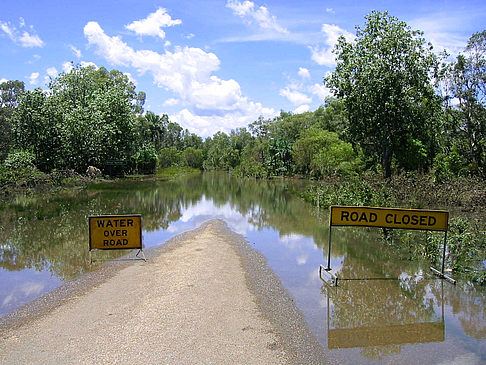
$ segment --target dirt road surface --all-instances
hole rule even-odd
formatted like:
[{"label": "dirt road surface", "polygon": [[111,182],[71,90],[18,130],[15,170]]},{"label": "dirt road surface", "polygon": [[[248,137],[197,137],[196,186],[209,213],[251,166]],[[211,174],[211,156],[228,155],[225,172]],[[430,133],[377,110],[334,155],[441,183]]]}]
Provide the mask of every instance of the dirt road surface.
[{"label": "dirt road surface", "polygon": [[149,261],[112,262],[104,265],[99,269],[71,282],[0,320],[0,364],[99,364],[103,363],[140,364],[327,364],[324,351],[309,331],[302,316],[276,276],[267,266],[264,258],[247,244],[242,237],[230,231],[223,221],[212,220],[193,231],[181,234],[149,253]]}]

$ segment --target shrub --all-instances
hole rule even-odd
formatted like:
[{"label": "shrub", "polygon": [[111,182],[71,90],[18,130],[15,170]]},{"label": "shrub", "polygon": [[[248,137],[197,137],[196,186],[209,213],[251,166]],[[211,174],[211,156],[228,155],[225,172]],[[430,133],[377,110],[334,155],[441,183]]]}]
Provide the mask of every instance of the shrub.
[{"label": "shrub", "polygon": [[150,145],[142,146],[138,151],[132,158],[134,159],[135,165],[137,172],[144,174],[154,174],[157,164],[157,154],[154,146],[151,143]]},{"label": "shrub", "polygon": [[197,149],[193,147],[187,147],[182,153],[182,157],[185,164],[185,165],[193,168],[202,169],[204,159],[203,152],[201,149]]},{"label": "shrub", "polygon": [[182,159],[182,153],[179,151],[174,147],[169,147],[171,148],[165,148],[161,150],[160,151],[158,157],[159,167],[164,168],[173,166],[177,166],[181,163]]}]

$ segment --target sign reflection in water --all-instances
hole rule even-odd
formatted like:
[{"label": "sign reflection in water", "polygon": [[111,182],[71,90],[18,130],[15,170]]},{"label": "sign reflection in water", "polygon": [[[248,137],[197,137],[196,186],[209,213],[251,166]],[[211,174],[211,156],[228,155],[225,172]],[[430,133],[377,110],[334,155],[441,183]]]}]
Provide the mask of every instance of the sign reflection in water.
[{"label": "sign reflection in water", "polygon": [[[85,223],[88,216],[105,213],[120,214],[140,213],[144,217],[143,234],[145,247],[159,245],[179,233],[198,227],[202,222],[215,218],[224,219],[231,229],[245,236],[251,245],[262,253],[301,309],[310,327],[323,346],[328,347],[327,312],[327,296],[321,293],[322,283],[318,275],[319,265],[323,263],[327,249],[328,221],[327,211],[321,214],[287,191],[300,188],[294,183],[280,180],[276,181],[238,180],[226,174],[205,174],[170,182],[152,181],[127,181],[106,185],[98,185],[88,189],[54,197],[26,198],[3,208],[0,218],[0,283],[0,315],[6,314],[1,304],[9,302],[8,311],[15,309],[10,294],[17,293],[23,282],[31,280],[30,268],[47,273],[57,284],[90,270],[87,246],[88,230]],[[440,281],[422,280],[429,269],[416,262],[395,260],[396,254],[381,244],[372,230],[349,228],[340,233],[333,246],[333,267],[345,278],[402,278],[394,281],[369,282],[365,285],[351,280],[344,296],[331,296],[329,301],[330,329],[402,326],[395,328],[409,331],[408,340],[400,344],[357,344],[363,347],[331,348],[329,357],[332,362],[346,364],[386,362],[403,363],[444,363],[456,359],[466,359],[468,364],[486,362],[486,294],[484,288],[444,285],[443,302]],[[437,324],[437,331],[429,335],[417,327],[415,323]],[[7,273],[25,273],[25,279],[10,282]],[[103,251],[107,258],[115,252]],[[51,290],[53,285],[42,286]]]},{"label": "sign reflection in water", "polygon": [[437,318],[434,301],[419,302],[405,290],[400,290],[398,280],[384,278],[382,279],[360,280],[343,280],[340,287],[323,286],[323,292],[327,297],[327,322],[328,348],[333,349],[397,345],[433,342],[443,342],[445,338],[443,294],[443,281],[440,302],[440,317]]}]

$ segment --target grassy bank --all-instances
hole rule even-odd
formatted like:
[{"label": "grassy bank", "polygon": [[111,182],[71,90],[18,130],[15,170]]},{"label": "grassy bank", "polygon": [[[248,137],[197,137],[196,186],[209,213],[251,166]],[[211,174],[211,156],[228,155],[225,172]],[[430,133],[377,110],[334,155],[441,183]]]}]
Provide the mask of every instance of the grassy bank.
[{"label": "grassy bank", "polygon": [[[332,205],[371,206],[394,207],[426,209],[444,209],[450,211],[448,239],[448,251],[446,266],[456,276],[482,285],[486,285],[486,216],[484,212],[486,207],[486,181],[475,178],[457,178],[438,183],[430,175],[398,175],[385,181],[380,176],[370,174],[351,179],[332,178],[314,183],[302,194],[303,198],[322,209],[326,209]],[[426,232],[421,233],[399,230],[383,229],[381,237],[384,245],[392,246],[402,258],[415,259],[425,259],[434,265],[438,265],[441,259],[440,255],[443,235]]]}]

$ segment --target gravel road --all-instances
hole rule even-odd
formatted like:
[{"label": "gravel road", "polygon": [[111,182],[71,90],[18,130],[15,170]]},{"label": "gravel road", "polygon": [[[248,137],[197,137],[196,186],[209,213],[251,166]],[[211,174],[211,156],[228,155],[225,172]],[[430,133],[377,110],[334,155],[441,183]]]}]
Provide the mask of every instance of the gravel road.
[{"label": "gravel road", "polygon": [[96,270],[68,283],[0,320],[0,364],[98,364],[102,363],[141,364],[327,364],[326,354],[309,330],[301,314],[275,274],[268,267],[264,258],[247,244],[243,237],[230,231],[222,220],[210,220],[195,230],[177,236],[158,248],[147,251],[148,261],[127,261],[107,263]]}]

